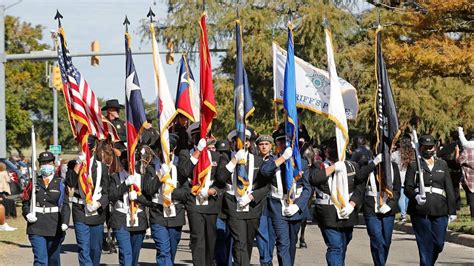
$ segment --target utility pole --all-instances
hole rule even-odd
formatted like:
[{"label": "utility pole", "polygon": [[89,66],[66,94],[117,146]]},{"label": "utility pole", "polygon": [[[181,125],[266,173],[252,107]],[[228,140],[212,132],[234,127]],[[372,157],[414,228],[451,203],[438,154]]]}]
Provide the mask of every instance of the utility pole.
[{"label": "utility pole", "polygon": [[5,48],[5,23],[4,18],[5,8],[2,1],[0,5],[0,158],[6,158],[7,154],[6,153],[6,112],[5,103],[6,105],[5,96],[5,65],[6,61]]}]

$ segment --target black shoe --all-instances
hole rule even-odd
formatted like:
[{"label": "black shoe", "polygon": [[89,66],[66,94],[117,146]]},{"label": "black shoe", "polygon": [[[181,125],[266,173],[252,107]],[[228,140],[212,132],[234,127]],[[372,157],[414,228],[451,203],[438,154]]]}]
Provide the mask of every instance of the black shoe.
[{"label": "black shoe", "polygon": [[300,250],[302,248],[307,248],[307,245],[305,241],[304,240],[300,240],[300,244],[299,246]]}]

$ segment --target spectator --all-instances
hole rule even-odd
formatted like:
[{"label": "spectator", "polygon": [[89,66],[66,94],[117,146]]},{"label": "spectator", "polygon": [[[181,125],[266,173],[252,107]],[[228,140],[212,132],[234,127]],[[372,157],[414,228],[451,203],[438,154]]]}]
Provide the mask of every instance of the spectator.
[{"label": "spectator", "polygon": [[457,131],[452,131],[450,134],[450,138],[448,142],[438,151],[437,156],[442,159],[446,161],[450,172],[450,176],[454,190],[455,199],[456,203],[456,209],[459,210],[461,206],[460,189],[460,183],[462,176],[461,168],[460,164],[456,160],[456,152],[455,154],[456,147],[460,147],[459,134]]},{"label": "spectator", "polygon": [[401,217],[401,221],[405,223],[407,215],[408,198],[405,196],[404,191],[405,174],[408,166],[411,161],[415,160],[415,154],[413,149],[411,145],[411,140],[409,136],[404,136],[400,141],[400,145],[399,149],[393,152],[391,157],[392,161],[397,164],[400,172],[401,185],[402,185],[398,204],[400,209]]},{"label": "spectator", "polygon": [[[462,183],[463,189],[465,190],[467,203],[469,205],[470,209],[471,220],[474,221],[474,146],[470,145],[464,145],[465,143],[467,144],[468,142],[464,136],[463,130],[461,127],[459,130],[459,135],[460,139],[464,146],[464,148],[461,153],[459,147],[456,148],[456,154],[457,162],[461,165],[462,169],[463,176]],[[472,135],[468,136],[469,142],[474,143],[474,138]]]},{"label": "spectator", "polygon": [[[8,207],[8,209],[15,208],[14,201],[12,207],[11,200],[7,200],[6,196],[10,195],[10,189],[9,185],[10,181],[10,177],[6,169],[6,165],[4,163],[0,163],[0,231],[15,231],[16,229],[17,228],[10,227],[5,221],[6,211],[6,207]],[[16,213],[17,212],[12,212],[12,210],[7,210],[8,214],[12,213]]]}]

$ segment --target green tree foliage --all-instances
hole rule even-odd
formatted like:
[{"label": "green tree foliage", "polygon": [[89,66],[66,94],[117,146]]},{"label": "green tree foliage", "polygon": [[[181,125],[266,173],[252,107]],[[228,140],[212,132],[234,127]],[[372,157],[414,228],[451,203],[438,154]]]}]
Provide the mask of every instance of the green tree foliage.
[{"label": "green tree foliage", "polygon": [[[286,47],[286,26],[288,8],[294,9],[294,35],[296,55],[320,68],[327,68],[322,23],[323,17],[327,17],[332,31],[338,74],[357,88],[360,108],[358,119],[349,123],[352,135],[362,133],[373,134],[374,122],[373,108],[374,90],[376,86],[374,65],[375,57],[374,37],[379,13],[384,28],[382,43],[391,81],[398,107],[400,122],[404,126],[414,114],[421,118],[419,126],[420,131],[444,137],[459,124],[472,128],[473,100],[473,63],[472,16],[468,2],[463,0],[435,1],[424,1],[421,5],[411,1],[381,1],[389,2],[362,14],[353,15],[344,8],[355,1],[288,1],[284,0],[268,1],[249,0],[236,5],[236,1],[207,1],[208,31],[211,47],[227,49],[226,53],[220,56],[221,66],[214,72],[215,90],[218,112],[214,131],[220,137],[233,128],[232,100],[233,96],[233,79],[235,68],[235,49],[234,30],[237,8],[243,25],[244,60],[252,90],[256,112],[250,123],[260,132],[269,133],[273,126],[273,86],[271,44],[273,40],[281,46]],[[170,0],[168,17],[157,36],[163,40],[173,40],[177,49],[197,51],[200,31],[198,23],[202,10],[201,1]],[[322,117],[304,111],[303,120],[310,132],[320,139],[334,134],[332,124]]]},{"label": "green tree foliage", "polygon": [[[34,122],[40,146],[41,145],[48,145],[53,143],[52,128],[52,110],[53,102],[52,91],[48,86],[48,80],[46,76],[46,68],[47,64],[44,62],[22,60],[20,61],[11,61],[6,63],[6,109],[7,131],[7,148],[10,150],[16,150],[20,152],[22,148],[28,148],[31,144],[30,129]],[[34,26],[29,23],[20,21],[19,17],[5,16],[5,49],[7,54],[24,53],[31,51],[40,51],[49,48],[48,45],[40,43],[42,36],[42,26],[38,25]],[[72,135],[67,118],[66,110],[64,104],[61,92],[58,93],[59,111],[59,138],[61,144],[67,148],[76,144],[72,139]]]}]

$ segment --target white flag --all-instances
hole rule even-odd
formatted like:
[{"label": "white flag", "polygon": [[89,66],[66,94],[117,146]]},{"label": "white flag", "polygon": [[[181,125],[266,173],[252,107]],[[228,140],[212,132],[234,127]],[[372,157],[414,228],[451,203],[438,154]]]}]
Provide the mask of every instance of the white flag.
[{"label": "white flag", "polygon": [[325,29],[326,45],[327,54],[328,68],[330,83],[330,91],[329,112],[329,117],[336,125],[336,137],[337,141],[339,161],[345,160],[345,150],[347,145],[349,141],[347,121],[345,113],[345,109],[343,100],[341,87],[339,81],[337,74],[334,58],[333,49],[331,39],[331,35],[328,29]]},{"label": "white flag", "polygon": [[152,48],[154,72],[155,90],[156,95],[158,104],[159,124],[161,144],[164,160],[166,164],[169,164],[170,159],[169,154],[169,136],[168,127],[171,123],[176,115],[176,111],[174,102],[171,96],[168,84],[159,52],[158,48],[158,44],[155,37],[153,24],[151,24],[150,27],[152,42]]},{"label": "white flag", "polygon": [[[295,68],[297,99],[297,106],[320,114],[329,115],[330,86],[329,75],[327,71],[317,68],[295,56]],[[286,51],[273,42],[273,62],[274,84],[274,100],[282,103],[284,87],[284,73],[286,62]],[[355,119],[357,116],[359,105],[358,107],[357,91],[352,85],[343,79],[339,79],[340,87],[342,94],[347,119]]]}]

